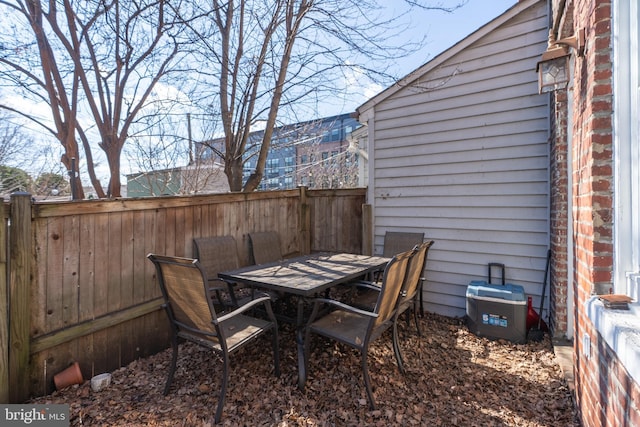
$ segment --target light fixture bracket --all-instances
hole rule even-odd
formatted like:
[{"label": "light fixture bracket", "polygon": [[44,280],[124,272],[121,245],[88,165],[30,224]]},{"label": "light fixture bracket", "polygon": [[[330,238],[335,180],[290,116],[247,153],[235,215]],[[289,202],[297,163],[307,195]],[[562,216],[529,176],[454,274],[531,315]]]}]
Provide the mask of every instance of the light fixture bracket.
[{"label": "light fixture bracket", "polygon": [[584,28],[581,28],[572,36],[553,41],[555,45],[567,46],[573,48],[576,52],[576,56],[582,57],[584,53],[585,41],[585,32]]}]

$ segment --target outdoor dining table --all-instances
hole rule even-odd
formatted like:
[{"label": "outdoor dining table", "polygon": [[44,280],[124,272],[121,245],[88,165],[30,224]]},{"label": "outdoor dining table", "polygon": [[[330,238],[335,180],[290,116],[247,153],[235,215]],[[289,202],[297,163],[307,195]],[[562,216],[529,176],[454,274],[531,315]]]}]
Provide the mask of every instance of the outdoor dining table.
[{"label": "outdoor dining table", "polygon": [[298,357],[298,384],[301,389],[306,375],[305,371],[303,339],[304,327],[304,299],[312,298],[336,285],[345,283],[359,278],[371,272],[384,268],[390,258],[344,253],[314,253],[307,255],[285,259],[277,262],[248,266],[232,271],[220,272],[218,275],[221,279],[241,283],[255,288],[279,292],[297,296],[296,329],[296,337]]}]

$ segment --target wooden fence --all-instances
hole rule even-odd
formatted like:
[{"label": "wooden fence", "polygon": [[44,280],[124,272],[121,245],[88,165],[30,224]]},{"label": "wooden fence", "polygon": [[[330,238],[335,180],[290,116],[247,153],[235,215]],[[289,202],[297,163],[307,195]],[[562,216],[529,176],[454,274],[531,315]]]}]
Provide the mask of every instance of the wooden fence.
[{"label": "wooden fence", "polygon": [[10,202],[3,205],[3,225],[0,229],[0,403],[20,403],[32,396],[48,394],[53,390],[53,376],[74,361],[79,362],[85,379],[98,373],[112,371],[138,358],[147,356],[169,347],[169,331],[152,265],[145,257],[149,252],[190,257],[193,253],[193,237],[231,235],[236,238],[240,260],[244,264],[250,263],[248,233],[254,231],[277,230],[282,237],[283,253],[308,253],[312,251],[337,251],[371,253],[371,232],[368,206],[364,205],[366,193],[364,189],[338,190],[300,190],[177,197],[63,202],[32,202],[29,194],[13,194]]}]

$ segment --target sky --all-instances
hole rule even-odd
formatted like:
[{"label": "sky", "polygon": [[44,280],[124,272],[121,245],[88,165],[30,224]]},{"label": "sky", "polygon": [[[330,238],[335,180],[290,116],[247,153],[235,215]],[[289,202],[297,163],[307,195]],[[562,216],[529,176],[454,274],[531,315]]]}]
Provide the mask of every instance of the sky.
[{"label": "sky", "polygon": [[[416,12],[411,15],[409,25],[411,30],[405,32],[407,39],[426,37],[427,42],[424,48],[409,57],[400,59],[397,64],[397,74],[401,77],[406,75],[428,62],[436,56],[454,45],[516,4],[519,0],[467,0],[465,5],[451,13],[436,10]],[[343,111],[333,111],[326,116],[354,111],[359,106],[386,88],[382,87],[367,87],[363,93],[363,97],[346,103],[338,109]],[[454,4],[456,0],[431,0],[432,5],[441,3],[445,5]],[[392,9],[394,3],[401,0],[387,0]]]},{"label": "sky", "polygon": [[451,13],[439,11],[426,11],[415,15],[412,24],[417,35],[422,36],[426,34],[428,42],[424,49],[401,64],[404,76],[419,67],[489,22],[517,3],[519,0],[468,0],[465,5]]}]

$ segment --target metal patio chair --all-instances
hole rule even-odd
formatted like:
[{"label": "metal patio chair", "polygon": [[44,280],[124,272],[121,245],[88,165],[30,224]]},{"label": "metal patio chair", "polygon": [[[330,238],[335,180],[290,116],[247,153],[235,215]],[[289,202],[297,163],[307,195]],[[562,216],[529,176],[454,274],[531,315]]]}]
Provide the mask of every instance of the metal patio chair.
[{"label": "metal patio chair", "polygon": [[[419,300],[419,296],[422,292],[423,284],[425,280],[423,273],[425,269],[429,249],[434,243],[433,239],[418,245],[414,248],[414,252],[410,260],[404,285],[400,295],[396,317],[398,317],[408,310],[411,309],[416,327],[417,334],[421,337],[421,333],[417,317]],[[409,316],[406,321],[409,323]]]},{"label": "metal patio chair", "polygon": [[[215,302],[215,288],[209,286],[205,271],[198,261],[194,259],[148,254],[148,258],[155,265],[158,282],[164,298],[164,306],[172,328],[172,338],[171,342],[173,353],[170,370],[163,394],[167,395],[171,385],[176,368],[178,353],[178,339],[182,338],[212,350],[221,356],[223,362],[222,383],[214,423],[220,422],[224,405],[227,385],[230,355],[252,342],[268,331],[272,331],[272,338],[274,365],[274,374],[280,376],[277,322],[272,311],[269,296],[264,296],[252,300],[228,312],[217,312]],[[262,306],[268,315],[268,320],[248,316],[243,313],[257,306]],[[221,286],[217,290],[226,292],[226,286]]]},{"label": "metal patio chair", "polygon": [[[404,232],[386,231],[384,237],[382,257],[390,258],[399,253],[407,251],[422,243],[424,239],[424,233],[410,232]],[[378,271],[373,274],[371,281],[378,282],[380,279],[382,271]]]},{"label": "metal patio chair", "polygon": [[[421,333],[417,316],[419,308],[419,298],[425,278],[423,274],[425,267],[429,248],[434,244],[434,241],[428,241],[414,247],[413,252],[409,260],[405,279],[398,303],[397,318],[411,308],[411,313],[408,312],[407,321],[409,325],[410,317],[412,313],[414,319],[418,336],[421,336]],[[363,281],[353,282],[357,289],[353,304],[357,307],[368,310],[372,310],[377,300],[380,289],[379,285],[369,282]]]},{"label": "metal patio chair", "polygon": [[[215,287],[226,284],[229,292],[229,299],[222,301],[225,305],[238,306],[238,299],[237,290],[244,287],[238,284],[224,281],[218,277],[218,272],[234,270],[240,268],[240,264],[237,251],[236,239],[233,236],[228,235],[224,236],[202,237],[193,239],[194,251],[194,258],[198,259],[206,274],[209,285]],[[222,300],[222,294],[218,292],[218,298]]]},{"label": "metal patio chair", "polygon": [[251,251],[253,258],[254,264],[263,264],[282,260],[284,258],[281,249],[281,244],[280,235],[275,231],[267,231],[265,232],[255,232],[249,233],[249,237],[251,246]]},{"label": "metal patio chair", "polygon": [[[308,365],[310,353],[311,334],[321,335],[352,347],[361,352],[361,362],[363,377],[370,408],[374,411],[375,405],[368,369],[368,349],[371,343],[380,337],[394,322],[399,295],[403,284],[411,251],[407,251],[393,257],[386,266],[383,275],[381,287],[376,305],[373,311],[362,310],[333,299],[321,298],[315,299],[310,318],[306,327],[304,344],[305,364],[305,373],[308,372]],[[393,335],[394,342],[393,347],[399,369],[404,372],[401,359],[398,352],[397,335]],[[328,306],[335,309],[322,317],[317,318],[318,314],[324,311]]]},{"label": "metal patio chair", "polygon": [[[414,232],[405,232],[387,231],[384,237],[383,250],[383,254],[382,256],[390,258],[399,253],[410,250],[416,246],[422,244],[424,240],[424,233]],[[421,286],[419,296],[419,300],[420,316],[424,315],[422,300]],[[379,281],[379,274],[374,276],[374,281]]]},{"label": "metal patio chair", "polygon": [[390,258],[399,253],[410,250],[424,241],[424,233],[410,232],[397,232],[387,231],[384,237],[383,256]]}]

